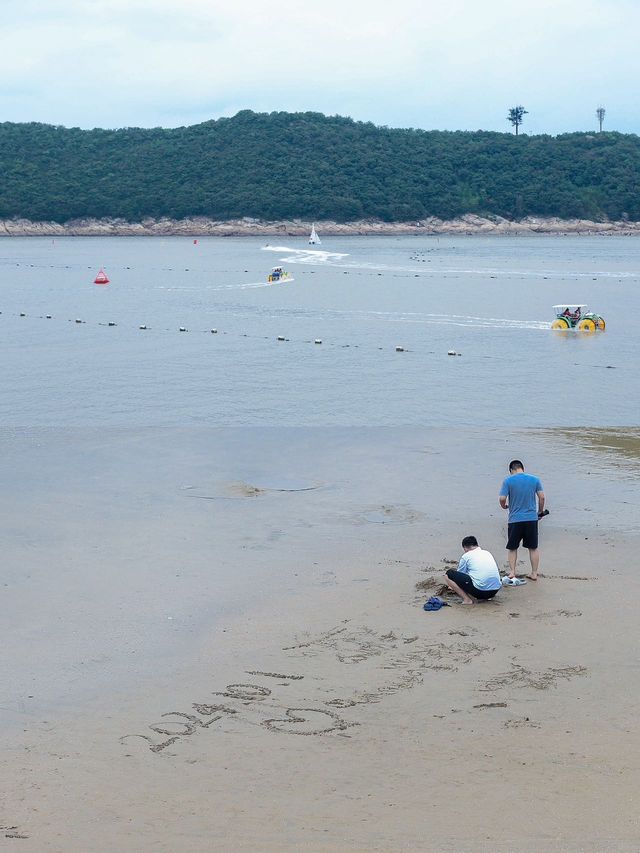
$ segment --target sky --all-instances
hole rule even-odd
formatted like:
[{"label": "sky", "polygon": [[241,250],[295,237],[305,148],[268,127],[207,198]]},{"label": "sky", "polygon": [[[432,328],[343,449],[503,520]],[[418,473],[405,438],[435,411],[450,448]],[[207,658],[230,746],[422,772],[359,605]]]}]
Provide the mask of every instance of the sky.
[{"label": "sky", "polygon": [[604,129],[640,133],[637,88],[640,75],[640,0],[313,0],[25,0],[0,0],[0,121],[42,122],[70,127],[176,127],[233,115],[244,108],[259,111],[315,111],[395,127],[449,130],[512,130],[506,118],[509,107],[523,105],[528,111],[520,132],[555,134],[596,129],[596,107],[606,108]]}]

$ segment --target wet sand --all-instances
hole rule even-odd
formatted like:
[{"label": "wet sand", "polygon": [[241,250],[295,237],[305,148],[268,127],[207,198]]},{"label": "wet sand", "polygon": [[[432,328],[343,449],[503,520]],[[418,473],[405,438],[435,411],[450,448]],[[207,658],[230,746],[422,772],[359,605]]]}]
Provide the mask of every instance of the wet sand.
[{"label": "wet sand", "polygon": [[[626,456],[638,433],[617,430],[615,442],[600,433],[592,454],[583,435],[545,431],[514,433],[437,430],[210,430],[4,435],[3,477],[16,486],[1,502],[9,536],[6,556],[2,787],[6,794],[0,818],[0,836],[8,849],[27,851],[344,851],[630,851],[638,848],[637,802],[640,771],[635,736],[639,682],[636,607],[640,584],[634,561],[640,541],[636,508],[637,471]],[[458,554],[460,537],[472,532],[503,562],[505,521],[496,499],[505,461],[518,454],[543,478],[552,514],[541,524],[542,580],[500,592],[493,602],[426,613],[421,606]]]}]

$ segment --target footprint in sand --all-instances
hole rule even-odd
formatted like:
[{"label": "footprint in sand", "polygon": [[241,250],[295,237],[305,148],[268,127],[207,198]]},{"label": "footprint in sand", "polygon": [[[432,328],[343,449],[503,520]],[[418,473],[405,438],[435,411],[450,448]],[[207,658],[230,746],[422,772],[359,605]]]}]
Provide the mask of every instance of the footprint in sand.
[{"label": "footprint in sand", "polygon": [[504,724],[506,728],[522,728],[526,727],[537,728],[537,729],[541,728],[541,724],[537,722],[533,721],[528,718],[518,719],[507,720]]},{"label": "footprint in sand", "polygon": [[360,524],[401,525],[414,523],[424,518],[424,514],[415,510],[411,507],[407,505],[381,505],[364,508],[361,512],[352,517],[353,523]]},{"label": "footprint in sand", "polygon": [[593,581],[598,579],[594,577],[580,576],[554,575],[539,573],[539,578],[552,579],[570,580],[583,581]]},{"label": "footprint in sand", "polygon": [[573,611],[562,609],[561,610],[550,612],[534,614],[532,618],[537,619],[554,619],[558,617],[570,618],[574,618],[582,616],[582,611]]}]

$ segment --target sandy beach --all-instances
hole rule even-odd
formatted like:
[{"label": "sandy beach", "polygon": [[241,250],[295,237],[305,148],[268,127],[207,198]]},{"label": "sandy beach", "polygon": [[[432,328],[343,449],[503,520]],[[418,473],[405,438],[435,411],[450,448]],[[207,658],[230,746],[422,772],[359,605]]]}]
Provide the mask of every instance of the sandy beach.
[{"label": "sandy beach", "polygon": [[[4,436],[22,467],[21,486],[2,505],[11,535],[6,559],[17,568],[4,589],[9,642],[4,650],[8,690],[3,705],[2,834],[5,849],[27,851],[457,851],[629,851],[637,849],[639,764],[634,738],[639,682],[635,607],[640,585],[634,565],[639,539],[631,501],[638,471],[637,431],[590,437],[570,432],[513,433],[407,429],[360,431],[271,431],[258,443],[254,432],[133,431],[98,437]],[[542,527],[542,580],[500,592],[492,602],[425,613],[421,604],[438,588],[463,535],[472,532],[504,563],[504,525],[496,499],[504,460],[523,448],[546,486],[551,514]],[[479,440],[484,452],[461,467],[458,460]],[[37,526],[23,520],[26,504],[37,514]]]}]

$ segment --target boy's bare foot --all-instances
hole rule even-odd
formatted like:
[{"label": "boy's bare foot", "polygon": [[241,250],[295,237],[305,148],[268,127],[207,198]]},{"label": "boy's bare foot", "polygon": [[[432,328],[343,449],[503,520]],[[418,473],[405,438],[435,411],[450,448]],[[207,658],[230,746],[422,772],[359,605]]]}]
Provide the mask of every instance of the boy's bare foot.
[{"label": "boy's bare foot", "polygon": [[462,605],[473,605],[475,601],[471,600],[467,600],[469,601],[462,600]]},{"label": "boy's bare foot", "polygon": [[536,581],[538,580],[538,576],[536,575],[530,574],[525,576],[532,581]]}]

